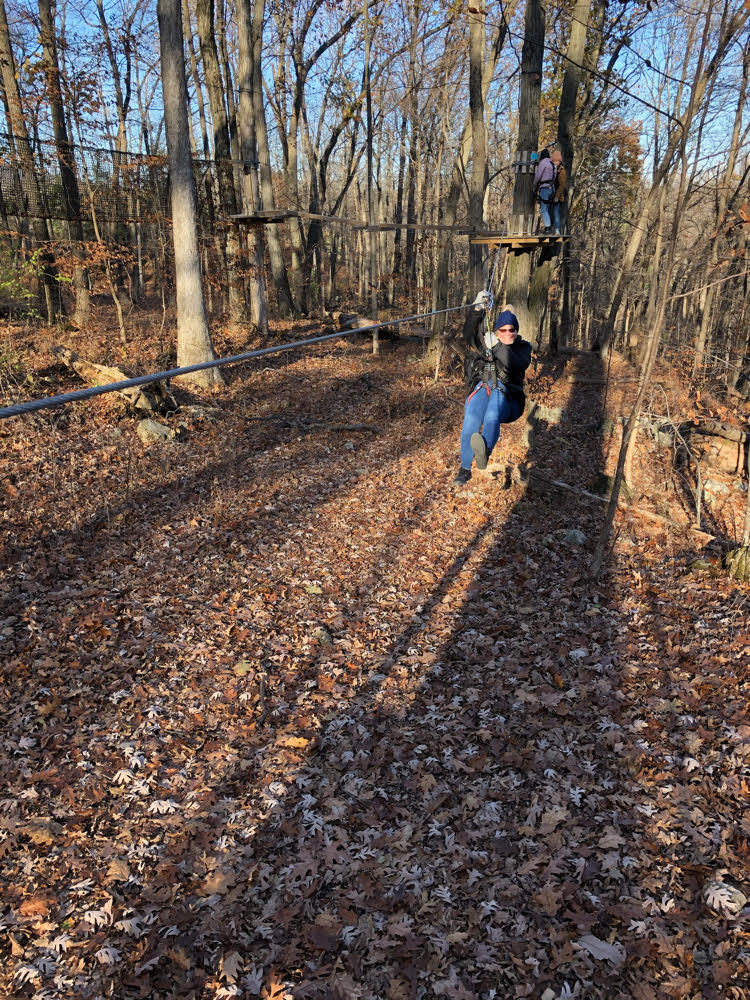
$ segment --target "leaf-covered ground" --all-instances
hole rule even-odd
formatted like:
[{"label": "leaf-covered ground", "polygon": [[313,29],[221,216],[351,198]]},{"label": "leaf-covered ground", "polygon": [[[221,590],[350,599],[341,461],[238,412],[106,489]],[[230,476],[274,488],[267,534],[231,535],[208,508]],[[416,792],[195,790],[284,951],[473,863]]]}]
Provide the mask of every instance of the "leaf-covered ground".
[{"label": "leaf-covered ground", "polygon": [[[585,489],[614,461],[617,435],[601,432],[603,374],[595,357],[541,365],[529,378],[533,398],[569,414],[561,425],[539,424],[531,452],[521,442],[522,422],[504,430],[492,467],[462,491],[452,489],[463,395],[457,377],[433,383],[413,359],[414,344],[390,345],[374,360],[364,344],[342,343],[229,374],[227,389],[204,402],[222,407],[221,419],[187,418],[183,440],[147,451],[115,398],[0,427],[4,492],[0,621],[3,673],[0,827],[0,994],[11,997],[432,999],[750,997],[750,814],[747,810],[750,757],[748,587],[689,569],[703,538],[621,515],[608,570],[595,587],[585,573],[604,508],[587,498],[529,493],[505,468],[520,465]],[[644,496],[663,500],[664,460],[642,444],[637,472]],[[745,495],[735,490],[717,520],[736,524]],[[615,414],[631,384],[620,379],[608,392],[607,409]],[[329,430],[314,423],[370,423],[381,432]],[[688,520],[675,494],[671,517]]]}]

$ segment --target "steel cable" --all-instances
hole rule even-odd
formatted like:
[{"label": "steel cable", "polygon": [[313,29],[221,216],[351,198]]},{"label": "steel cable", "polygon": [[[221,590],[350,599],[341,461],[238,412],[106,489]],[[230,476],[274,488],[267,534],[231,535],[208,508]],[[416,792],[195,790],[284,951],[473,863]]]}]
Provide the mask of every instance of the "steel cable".
[{"label": "steel cable", "polygon": [[24,415],[45,409],[61,406],[129,388],[142,386],[178,376],[239,363],[252,359],[356,334],[366,333],[385,326],[393,326],[467,308],[471,303],[393,320],[388,320],[366,326],[305,339],[298,341],[251,351],[194,365],[176,368],[148,375],[140,376],[101,386],[96,386],[50,397],[14,404],[0,409],[0,419]]}]

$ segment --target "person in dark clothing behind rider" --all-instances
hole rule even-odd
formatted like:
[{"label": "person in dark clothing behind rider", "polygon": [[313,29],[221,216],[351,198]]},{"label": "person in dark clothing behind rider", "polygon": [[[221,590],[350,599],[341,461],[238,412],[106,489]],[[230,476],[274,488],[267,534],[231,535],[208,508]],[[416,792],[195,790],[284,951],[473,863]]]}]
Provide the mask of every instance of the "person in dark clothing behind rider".
[{"label": "person in dark clothing behind rider", "polygon": [[489,293],[485,291],[478,294],[473,307],[465,319],[463,338],[466,349],[465,364],[466,381],[471,391],[465,402],[464,418],[460,441],[461,466],[454,481],[455,485],[465,485],[471,477],[471,466],[474,459],[479,470],[486,469],[489,457],[498,440],[501,424],[513,422],[521,416],[525,406],[524,377],[531,360],[531,344],[520,337],[518,319],[510,309],[503,309],[496,318],[494,332],[484,320],[492,302]]}]

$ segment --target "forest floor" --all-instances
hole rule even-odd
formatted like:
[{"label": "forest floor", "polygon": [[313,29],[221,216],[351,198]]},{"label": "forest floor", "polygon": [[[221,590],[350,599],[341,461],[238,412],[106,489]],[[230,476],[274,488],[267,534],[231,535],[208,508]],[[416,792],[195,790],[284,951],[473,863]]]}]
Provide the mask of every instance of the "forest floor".
[{"label": "forest floor", "polygon": [[[540,423],[530,451],[522,442],[523,420],[503,430],[493,465],[461,491],[452,487],[464,393],[457,373],[433,382],[413,343],[385,343],[377,359],[363,336],[226,371],[226,388],[190,398],[221,409],[221,416],[192,413],[181,439],[146,449],[116,396],[0,423],[0,637],[4,686],[0,756],[0,995],[11,997],[432,999],[750,997],[750,905],[750,811],[750,587],[690,566],[706,547],[669,454],[642,437],[633,470],[637,505],[685,525],[675,528],[622,511],[607,569],[593,585],[587,569],[605,508],[584,496],[535,493],[506,472],[520,466],[586,489],[616,462],[619,427],[600,418],[620,414],[634,387],[630,366],[616,358],[608,374],[594,354],[539,361],[528,378],[531,399],[567,412],[561,424]],[[49,355],[53,334],[16,344],[32,397],[79,386]],[[746,499],[739,480],[726,479],[707,515],[713,534],[736,543]],[[672,373],[658,373],[675,414],[697,411]],[[114,361],[92,334],[65,341],[93,361]],[[330,430],[326,424],[373,424],[379,431]]]}]

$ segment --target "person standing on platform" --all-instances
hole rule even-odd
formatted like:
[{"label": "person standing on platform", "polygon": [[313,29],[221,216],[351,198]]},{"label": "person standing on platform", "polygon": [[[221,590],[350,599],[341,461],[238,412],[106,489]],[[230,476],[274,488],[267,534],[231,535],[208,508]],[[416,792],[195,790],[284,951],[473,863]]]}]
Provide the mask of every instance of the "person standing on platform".
[{"label": "person standing on platform", "polygon": [[544,235],[551,235],[553,231],[551,213],[555,191],[555,167],[550,157],[549,150],[545,148],[539,153],[539,161],[535,173],[533,185],[534,192],[539,204],[540,212],[544,228]]},{"label": "person standing on platform", "polygon": [[563,227],[567,225],[567,175],[560,150],[554,150],[550,157],[555,171],[554,180],[554,193],[552,205],[552,221],[557,235],[562,235]]}]

